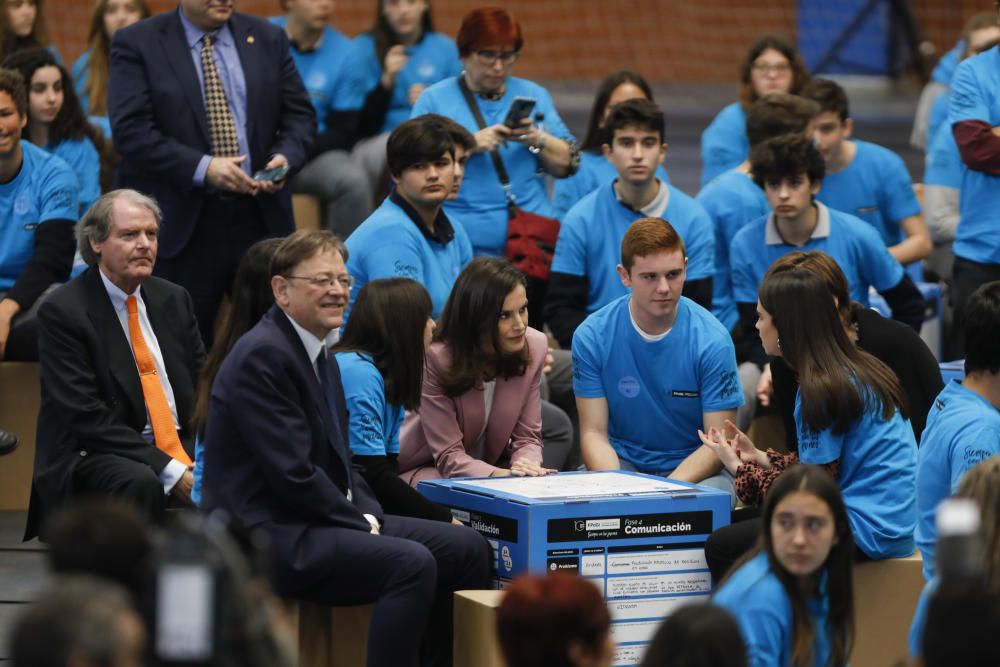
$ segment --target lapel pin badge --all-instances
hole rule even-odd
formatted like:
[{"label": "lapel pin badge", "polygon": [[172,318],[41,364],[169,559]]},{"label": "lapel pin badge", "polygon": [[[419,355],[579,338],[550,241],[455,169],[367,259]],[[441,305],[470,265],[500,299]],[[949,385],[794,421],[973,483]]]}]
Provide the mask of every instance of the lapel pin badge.
[{"label": "lapel pin badge", "polygon": [[246,40],[248,44],[254,44],[255,40],[254,36],[253,35],[249,35]]}]

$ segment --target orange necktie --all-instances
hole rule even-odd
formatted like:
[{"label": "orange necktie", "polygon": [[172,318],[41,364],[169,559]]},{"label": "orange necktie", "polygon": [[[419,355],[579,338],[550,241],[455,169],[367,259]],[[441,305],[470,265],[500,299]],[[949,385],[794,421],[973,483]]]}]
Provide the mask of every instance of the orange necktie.
[{"label": "orange necktie", "polygon": [[145,342],[139,322],[136,296],[127,296],[126,303],[129,316],[128,323],[133,351],[140,377],[145,403],[147,408],[156,446],[174,459],[188,466],[192,465],[192,461],[182,446],[166,396],[156,368],[154,359]]}]

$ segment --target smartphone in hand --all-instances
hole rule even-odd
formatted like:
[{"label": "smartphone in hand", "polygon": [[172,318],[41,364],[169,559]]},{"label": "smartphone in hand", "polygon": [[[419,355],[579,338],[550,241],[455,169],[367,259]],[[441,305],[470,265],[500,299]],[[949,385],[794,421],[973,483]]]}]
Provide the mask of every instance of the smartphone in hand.
[{"label": "smartphone in hand", "polygon": [[536,101],[534,98],[517,96],[513,101],[508,111],[503,124],[510,128],[514,128],[522,124],[525,119],[529,118],[536,105]]},{"label": "smartphone in hand", "polygon": [[277,182],[282,180],[288,174],[289,168],[286,164],[272,169],[258,170],[253,176],[254,180],[272,182]]}]

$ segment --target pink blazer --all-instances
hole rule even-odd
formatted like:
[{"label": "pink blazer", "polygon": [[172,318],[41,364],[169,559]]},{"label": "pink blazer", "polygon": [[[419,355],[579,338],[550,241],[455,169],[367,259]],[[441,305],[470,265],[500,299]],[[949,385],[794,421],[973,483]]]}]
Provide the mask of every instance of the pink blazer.
[{"label": "pink blazer", "polygon": [[447,397],[439,383],[439,378],[450,363],[450,354],[445,344],[438,342],[432,344],[427,354],[420,411],[408,413],[401,430],[398,463],[401,477],[414,488],[420,480],[459,477],[485,477],[491,474],[505,455],[513,462],[524,459],[542,462],[540,380],[547,349],[547,339],[541,332],[528,327],[526,336],[531,361],[523,376],[497,379],[492,409],[486,428],[483,460],[474,458],[468,453],[474,446],[483,428],[485,409],[482,389],[473,389],[455,398]]}]

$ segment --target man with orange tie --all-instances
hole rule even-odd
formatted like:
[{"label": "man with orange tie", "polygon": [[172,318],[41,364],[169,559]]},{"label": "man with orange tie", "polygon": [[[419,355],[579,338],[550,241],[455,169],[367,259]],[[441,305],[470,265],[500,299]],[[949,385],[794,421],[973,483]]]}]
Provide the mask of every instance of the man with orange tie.
[{"label": "man with orange tie", "polygon": [[205,355],[190,296],[183,288],[151,275],[156,260],[161,213],[156,201],[134,190],[118,190],[102,195],[76,226],[77,247],[90,269],[56,290],[39,311],[39,352],[41,367],[41,397],[33,484],[26,539],[38,534],[50,512],[74,496],[114,496],[136,506],[154,521],[161,517],[167,504],[191,504],[193,434],[188,426],[197,376]]}]

